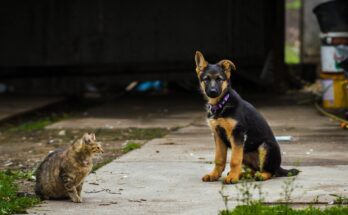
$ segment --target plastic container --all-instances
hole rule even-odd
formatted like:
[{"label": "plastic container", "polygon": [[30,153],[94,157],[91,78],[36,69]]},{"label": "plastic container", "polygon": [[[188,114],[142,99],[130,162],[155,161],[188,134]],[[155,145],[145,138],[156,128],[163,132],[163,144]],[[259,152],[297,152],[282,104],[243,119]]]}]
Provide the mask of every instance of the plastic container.
[{"label": "plastic container", "polygon": [[317,17],[320,26],[321,32],[325,33],[330,32],[348,32],[348,0],[336,0],[320,4],[316,7],[313,10],[313,11]]},{"label": "plastic container", "polygon": [[344,74],[342,73],[338,74],[326,73],[321,73],[320,75],[323,91],[323,98],[322,100],[324,109],[325,108],[347,108],[348,106],[348,99],[347,90],[348,82],[345,78]]},{"label": "plastic container", "polygon": [[[348,64],[348,32],[331,32],[329,33],[321,33],[321,40],[322,43],[321,48],[321,56],[322,72],[329,73],[341,73],[345,71],[348,75],[348,70],[346,65]],[[347,15],[348,17],[348,12]]]}]

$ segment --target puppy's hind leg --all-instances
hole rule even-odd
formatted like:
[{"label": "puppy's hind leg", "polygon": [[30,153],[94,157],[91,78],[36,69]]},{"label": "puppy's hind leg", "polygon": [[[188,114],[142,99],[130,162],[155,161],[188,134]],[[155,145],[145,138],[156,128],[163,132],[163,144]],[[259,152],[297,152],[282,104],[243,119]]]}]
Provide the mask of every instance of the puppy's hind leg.
[{"label": "puppy's hind leg", "polygon": [[259,170],[255,175],[255,180],[260,181],[264,181],[272,178],[276,169],[278,165],[279,167],[281,161],[279,147],[276,147],[269,144],[264,143],[259,146],[258,151],[258,156]]}]

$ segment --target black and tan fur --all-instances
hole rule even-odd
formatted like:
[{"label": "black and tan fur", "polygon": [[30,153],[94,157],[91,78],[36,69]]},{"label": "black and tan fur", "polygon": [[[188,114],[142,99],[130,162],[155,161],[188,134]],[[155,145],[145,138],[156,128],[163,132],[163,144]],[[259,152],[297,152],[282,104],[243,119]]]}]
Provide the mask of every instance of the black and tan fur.
[{"label": "black and tan fur", "polygon": [[99,142],[97,142],[94,134],[86,134],[72,144],[65,150],[59,149],[49,154],[40,165],[36,173],[36,180],[35,193],[43,199],[61,199],[70,198],[73,202],[78,203],[82,202],[81,193],[84,180],[91,170],[93,165],[92,159],[94,154],[104,152]]},{"label": "black and tan fur", "polygon": [[280,149],[271,129],[266,121],[257,111],[252,105],[244,100],[232,89],[230,84],[231,72],[236,70],[235,64],[228,60],[222,60],[215,64],[209,64],[204,58],[201,52],[197,51],[195,57],[197,75],[200,82],[201,89],[207,100],[208,104],[216,105],[228,92],[230,96],[227,102],[220,110],[214,113],[208,110],[208,123],[212,131],[215,141],[215,167],[211,172],[203,176],[202,180],[206,182],[218,180],[225,168],[228,148],[232,150],[230,165],[230,171],[228,175],[223,181],[227,184],[237,183],[242,173],[242,165],[244,165],[252,170],[257,180],[265,180],[269,179],[273,176],[281,176],[296,175],[300,172],[296,169],[286,170],[281,167],[281,156]]}]

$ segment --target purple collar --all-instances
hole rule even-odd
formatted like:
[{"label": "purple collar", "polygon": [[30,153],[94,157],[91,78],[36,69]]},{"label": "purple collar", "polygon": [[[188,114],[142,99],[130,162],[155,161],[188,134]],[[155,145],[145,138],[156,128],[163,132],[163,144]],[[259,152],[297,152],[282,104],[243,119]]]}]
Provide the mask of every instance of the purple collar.
[{"label": "purple collar", "polygon": [[208,111],[212,114],[216,114],[219,110],[223,109],[228,100],[229,100],[230,96],[229,92],[227,92],[223,98],[224,99],[222,99],[215,105],[208,104]]}]

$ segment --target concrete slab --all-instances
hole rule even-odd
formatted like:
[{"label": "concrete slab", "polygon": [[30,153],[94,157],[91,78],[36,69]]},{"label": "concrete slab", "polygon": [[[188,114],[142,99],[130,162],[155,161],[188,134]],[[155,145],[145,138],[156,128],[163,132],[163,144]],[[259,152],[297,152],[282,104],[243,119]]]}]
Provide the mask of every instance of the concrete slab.
[{"label": "concrete slab", "polygon": [[[190,125],[168,135],[164,138],[152,140],[140,149],[130,152],[98,170],[95,174],[89,175],[83,188],[84,198],[84,204],[75,204],[68,201],[47,201],[43,204],[30,210],[30,214],[173,214],[216,214],[225,207],[219,192],[222,188],[221,182],[203,183],[200,178],[212,169],[212,162],[214,158],[214,144],[209,130],[204,121],[203,112],[199,110],[192,112],[181,109],[183,118],[186,124]],[[334,198],[330,194],[348,195],[348,160],[347,133],[325,117],[319,115],[312,106],[299,106],[293,105],[288,107],[272,106],[262,106],[260,109],[273,127],[276,135],[291,135],[295,137],[294,141],[280,143],[283,153],[284,165],[289,167],[296,164],[302,172],[296,179],[293,185],[295,189],[292,196],[293,201],[311,203],[318,195],[320,201],[330,201]],[[290,178],[277,178],[264,182],[253,182],[260,184],[265,195],[266,201],[273,202],[282,199],[281,194],[283,183]],[[229,207],[236,205],[240,185],[230,185],[224,187],[224,193],[230,196]],[[168,124],[162,126],[172,126],[178,123]],[[165,119],[169,115],[163,115]]]},{"label": "concrete slab", "polygon": [[[149,142],[144,148],[132,152],[118,159],[98,170],[96,174],[91,174],[87,179],[84,189],[84,203],[76,204],[65,201],[48,201],[39,207],[30,210],[30,213],[41,214],[166,214],[215,214],[224,207],[223,202],[219,193],[222,188],[221,182],[205,183],[200,180],[203,174],[210,171],[212,165],[199,159],[196,154],[191,154],[184,144],[165,146],[173,148],[167,151],[158,147],[167,143],[168,139],[160,139]],[[293,201],[302,202],[312,202],[317,195],[321,201],[329,201],[333,199],[330,194],[348,194],[348,166],[333,166],[327,167],[309,166],[300,168],[302,172],[297,178],[294,184],[295,190],[292,196]],[[277,178],[264,182],[253,182],[261,185],[267,202],[282,200],[281,192],[284,181],[289,178]],[[230,196],[229,206],[236,205],[239,191],[236,185],[230,185],[224,187],[224,193]],[[196,139],[184,139],[188,145],[200,142],[201,138]],[[207,153],[201,152],[204,156],[210,157]],[[258,191],[253,191],[256,199]],[[185,155],[179,154],[186,151]]]},{"label": "concrete slab", "polygon": [[62,98],[42,97],[31,97],[5,96],[1,96],[0,99],[0,121],[13,117],[17,115],[21,114],[41,108],[60,101],[62,100]]}]

